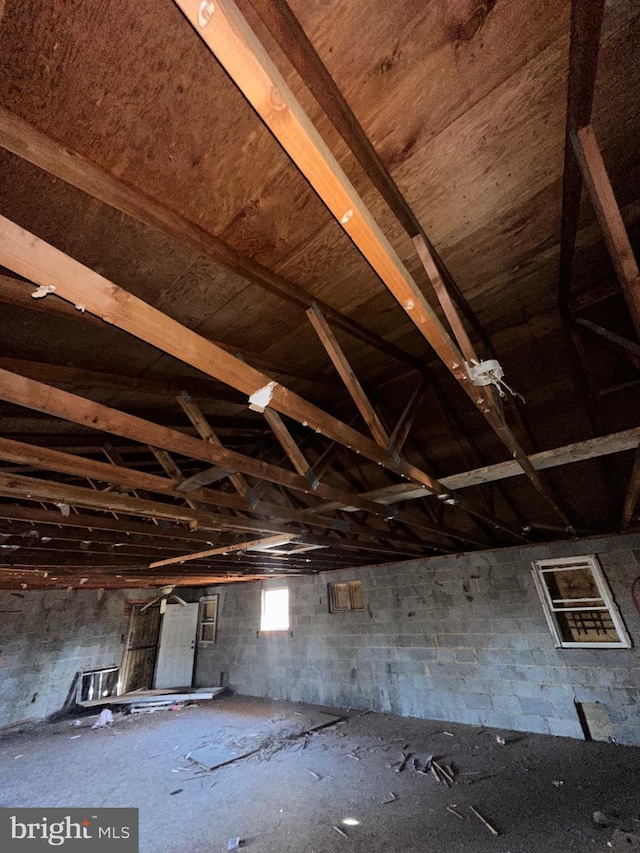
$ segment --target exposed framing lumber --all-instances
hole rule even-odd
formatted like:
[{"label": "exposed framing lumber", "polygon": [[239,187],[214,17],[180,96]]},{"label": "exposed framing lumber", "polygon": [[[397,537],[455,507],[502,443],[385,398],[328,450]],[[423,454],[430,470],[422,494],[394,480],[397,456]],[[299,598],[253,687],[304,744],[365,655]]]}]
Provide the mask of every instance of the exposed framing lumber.
[{"label": "exposed framing lumber", "polygon": [[572,322],[576,325],[585,329],[602,340],[614,345],[613,349],[627,357],[636,367],[640,368],[640,345],[583,318],[576,317]]},{"label": "exposed framing lumber", "polygon": [[66,518],[57,511],[0,502],[0,519],[29,523],[35,525],[43,524],[61,528],[83,529],[88,531],[103,530],[121,533],[123,537],[130,536],[142,536],[156,539],[176,541],[209,542],[212,538],[210,534],[202,531],[197,531],[175,524],[154,526],[150,523],[144,523],[130,519],[114,519],[107,515],[71,514]]},{"label": "exposed framing lumber", "polygon": [[[530,458],[534,466],[539,470],[553,468],[623,452],[636,448],[640,440],[640,427],[594,438],[534,454]],[[445,477],[440,482],[457,490],[518,476],[523,473],[515,461],[508,461]],[[406,483],[366,492],[366,496],[382,503],[409,500],[425,497],[426,492],[417,490]]]},{"label": "exposed framing lumber", "polygon": [[[55,288],[55,293],[75,305],[80,304],[89,312],[122,329],[250,396],[271,383],[268,377],[199,335],[13,223],[0,215],[0,263],[42,286]],[[396,462],[391,454],[358,432],[277,383],[273,383],[270,406],[332,439],[337,441],[408,479],[413,479],[436,492],[442,492],[438,484],[417,468],[403,460]]]},{"label": "exposed framing lumber", "polygon": [[292,436],[281,417],[278,413],[267,408],[263,414],[278,441],[297,472],[308,479],[312,489],[317,488],[319,481],[309,463]]},{"label": "exposed framing lumber", "polygon": [[[260,478],[300,491],[308,493],[312,490],[306,478],[272,465],[215,446],[174,430],[158,426],[135,416],[129,415],[58,389],[0,370],[0,398],[21,405],[137,441],[143,441],[194,459],[212,463],[219,462],[233,468],[242,469]],[[354,506],[384,518],[389,514],[387,507],[336,488],[320,484],[314,493],[327,500],[338,501],[339,505]],[[420,519],[404,514],[403,521],[430,535],[441,535],[471,544],[479,544],[473,537],[445,528],[427,525]],[[273,518],[274,508],[261,502],[255,510],[259,515],[261,510]],[[330,519],[318,520],[322,526],[331,528],[337,522]],[[233,528],[233,519],[225,518],[229,529]],[[295,520],[306,521],[304,515],[297,513]],[[106,465],[105,478],[109,476],[112,466]],[[282,516],[285,509],[278,507],[277,515]],[[371,535],[371,530],[363,526],[362,531]],[[428,542],[424,547],[432,547]],[[252,509],[247,503],[246,509]]]},{"label": "exposed framing lumber", "polygon": [[570,130],[571,143],[600,226],[638,337],[640,339],[640,273],[631,245],[592,126],[589,125]]},{"label": "exposed framing lumber", "polygon": [[249,0],[282,50],[325,113],[347,144],[362,168],[384,199],[411,239],[420,235],[431,253],[439,273],[444,279],[459,309],[463,312],[469,323],[490,353],[491,344],[487,335],[441,259],[429,241],[416,217],[330,74],[285,0]]},{"label": "exposed framing lumber", "polygon": [[493,395],[472,385],[466,370],[463,357],[366,206],[296,99],[280,73],[232,0],[216,0],[215,4],[196,0],[174,0],[202,39],[222,65],[365,258],[417,327],[510,452],[518,461],[532,483],[568,527],[570,523],[532,466],[505,422]]},{"label": "exposed framing lumber", "polygon": [[390,443],[398,454],[401,452],[408,437],[427,389],[431,381],[429,377],[423,375],[413,391],[394,428],[390,436]]},{"label": "exposed framing lumber", "polygon": [[413,243],[418,255],[445,315],[459,348],[468,364],[480,360],[475,350],[444,282],[423,234],[419,233],[413,237]]},{"label": "exposed framing lumber", "polygon": [[318,305],[314,303],[306,313],[328,355],[343,381],[349,393],[361,414],[375,440],[381,447],[390,448],[389,438],[375,410],[368,399],[337,339],[323,315]]},{"label": "exposed framing lumber", "polygon": [[[439,483],[418,468],[388,451],[322,410],[290,391],[198,335],[0,215],[0,262],[43,287],[55,287],[55,293],[129,332],[166,352],[251,396],[266,386],[272,389],[270,406],[404,477],[455,502],[467,512],[481,517],[477,510],[461,499],[452,497]],[[216,462],[292,488],[302,488],[303,478],[293,480],[288,472],[216,447],[218,458],[207,457],[203,460]],[[519,539],[522,534],[499,520],[482,516],[497,528]],[[348,503],[375,513],[379,510],[375,504],[354,500]],[[0,377],[17,381],[15,375],[0,370]],[[37,403],[30,407],[41,410],[42,395],[36,395]],[[73,404],[62,417],[73,420]],[[149,441],[144,434],[132,437],[134,441]],[[91,419],[80,421],[87,426],[93,426]],[[234,465],[232,459],[245,461],[239,466]]]},{"label": "exposed framing lumber", "polygon": [[634,463],[625,500],[623,511],[622,525],[623,529],[627,529],[631,524],[640,496],[640,445],[639,445],[634,459]]},{"label": "exposed framing lumber", "polygon": [[291,542],[296,537],[290,536],[272,536],[224,546],[199,552],[197,552],[150,563],[149,568],[155,568],[163,566],[187,562],[217,555],[225,555],[230,553],[284,544]]},{"label": "exposed framing lumber", "polygon": [[[186,392],[181,392],[177,398],[179,404],[195,428],[201,439],[216,447],[223,449],[224,446],[197,406]],[[242,475],[232,468],[226,468],[216,473],[229,478],[237,493],[253,508],[259,503],[258,499],[250,485]]]},{"label": "exposed framing lumber", "polygon": [[582,186],[581,172],[573,151],[571,133],[589,124],[591,119],[602,24],[605,0],[572,0],[567,107],[567,120],[565,141],[560,261],[559,306],[565,314],[569,303],[573,262],[578,227]]},{"label": "exposed framing lumber", "polygon": [[[128,185],[74,151],[50,138],[5,108],[0,107],[0,145],[23,159],[187,247],[287,301],[304,309],[310,307],[312,297],[296,284],[269,270],[248,257],[242,256],[220,240],[177,214],[142,192]],[[322,309],[340,328],[373,348],[415,368],[420,370],[420,362],[406,352],[322,302]]]}]

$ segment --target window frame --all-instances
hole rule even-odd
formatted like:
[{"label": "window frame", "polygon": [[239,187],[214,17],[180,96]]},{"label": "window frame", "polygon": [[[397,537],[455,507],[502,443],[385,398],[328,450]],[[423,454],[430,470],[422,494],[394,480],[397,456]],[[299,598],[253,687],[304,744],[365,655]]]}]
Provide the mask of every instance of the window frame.
[{"label": "window frame", "polygon": [[[532,575],[543,609],[550,630],[557,648],[604,649],[632,649],[632,643],[596,554],[573,557],[537,560],[532,562]],[[543,575],[556,570],[567,570],[583,568],[586,566],[591,570],[592,576],[604,605],[600,607],[589,606],[570,608],[583,611],[606,610],[610,617],[618,637],[618,642],[567,641],[563,639],[560,626],[555,614],[559,612],[567,612],[568,608],[559,608],[554,606],[548,586]],[[587,599],[575,599],[576,602],[589,600]]]},{"label": "window frame", "polygon": [[[360,612],[364,612],[364,602],[362,592],[362,582],[359,578],[346,581],[335,581],[327,583],[328,593],[328,605],[330,613],[337,613]],[[336,599],[334,593],[334,588],[340,585],[347,585],[349,589],[349,607],[343,608],[334,606]],[[362,607],[353,607],[353,600],[352,587],[355,583],[359,586],[360,596],[362,603]]]},{"label": "window frame", "polygon": [[[260,634],[283,634],[289,632],[291,623],[290,604],[290,595],[288,586],[277,587],[262,589],[261,602],[260,629]],[[266,604],[269,593],[275,592],[286,592],[287,610],[286,608],[287,623],[286,627],[276,628],[267,628],[263,627],[265,619]]]},{"label": "window frame", "polygon": [[[214,645],[217,641],[217,632],[219,609],[219,594],[213,594],[199,599],[198,630],[198,646],[205,645]],[[203,615],[205,609],[205,605],[215,601],[215,614],[213,618],[205,619]],[[202,633],[203,626],[213,624],[213,639],[202,639]]]}]

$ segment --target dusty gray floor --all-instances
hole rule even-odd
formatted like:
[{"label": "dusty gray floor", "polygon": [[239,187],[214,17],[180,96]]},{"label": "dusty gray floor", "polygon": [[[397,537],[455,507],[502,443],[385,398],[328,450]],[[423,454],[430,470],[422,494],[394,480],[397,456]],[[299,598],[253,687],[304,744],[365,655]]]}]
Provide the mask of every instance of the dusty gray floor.
[{"label": "dusty gray floor", "polygon": [[[131,806],[140,808],[141,853],[223,853],[230,837],[241,836],[246,853],[332,853],[336,851],[410,853],[414,851],[524,853],[565,853],[606,850],[616,827],[639,833],[640,750],[601,743],[585,743],[571,739],[501,732],[508,742],[498,745],[494,730],[353,711],[346,722],[302,738],[297,734],[323,718],[310,706],[231,696],[188,709],[119,719],[107,730],[90,730],[95,717],[84,717],[79,728],[63,721],[0,737],[0,804],[5,806],[80,807]],[[205,774],[184,756],[204,744],[243,750],[260,749],[253,757]],[[403,773],[395,770],[403,748],[423,760],[431,753],[456,770],[455,782],[450,789],[430,776],[418,775],[409,763]],[[468,809],[471,804],[500,831],[495,838]],[[603,812],[611,822],[606,828],[593,825],[593,811]],[[350,828],[341,822],[348,817],[361,822]],[[454,803],[464,820],[446,811]],[[341,827],[348,837],[339,834],[333,826]]]}]

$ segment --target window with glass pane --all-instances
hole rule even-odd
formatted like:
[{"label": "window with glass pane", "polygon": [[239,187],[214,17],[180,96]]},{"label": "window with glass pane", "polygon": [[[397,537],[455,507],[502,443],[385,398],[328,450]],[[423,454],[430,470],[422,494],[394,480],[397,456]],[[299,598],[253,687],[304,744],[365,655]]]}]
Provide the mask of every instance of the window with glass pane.
[{"label": "window with glass pane", "polygon": [[206,643],[215,643],[216,640],[217,626],[218,602],[219,596],[215,595],[200,600],[200,618],[199,641],[201,644]]},{"label": "window with glass pane", "polygon": [[533,563],[534,578],[549,625],[558,647],[630,647],[631,643],[596,556],[553,560],[543,560]]}]

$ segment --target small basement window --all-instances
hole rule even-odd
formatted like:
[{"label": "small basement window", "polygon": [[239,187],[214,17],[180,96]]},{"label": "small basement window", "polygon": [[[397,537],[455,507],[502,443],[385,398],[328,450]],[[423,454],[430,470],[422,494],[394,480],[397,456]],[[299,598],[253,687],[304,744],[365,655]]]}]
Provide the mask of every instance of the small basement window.
[{"label": "small basement window", "polygon": [[286,588],[263,590],[262,595],[262,610],[260,628],[262,632],[289,631],[289,590]]},{"label": "small basement window", "polygon": [[344,582],[334,582],[328,584],[329,602],[329,608],[330,612],[358,611],[363,611],[362,584],[359,580]]},{"label": "small basement window", "polygon": [[630,648],[631,642],[597,558],[592,556],[549,560],[540,560],[533,563],[533,576],[545,613],[546,618],[558,648],[588,647],[593,648]]},{"label": "small basement window", "polygon": [[200,599],[199,624],[199,632],[198,636],[200,644],[212,644],[216,642],[217,628],[218,602],[219,597],[218,594]]}]

